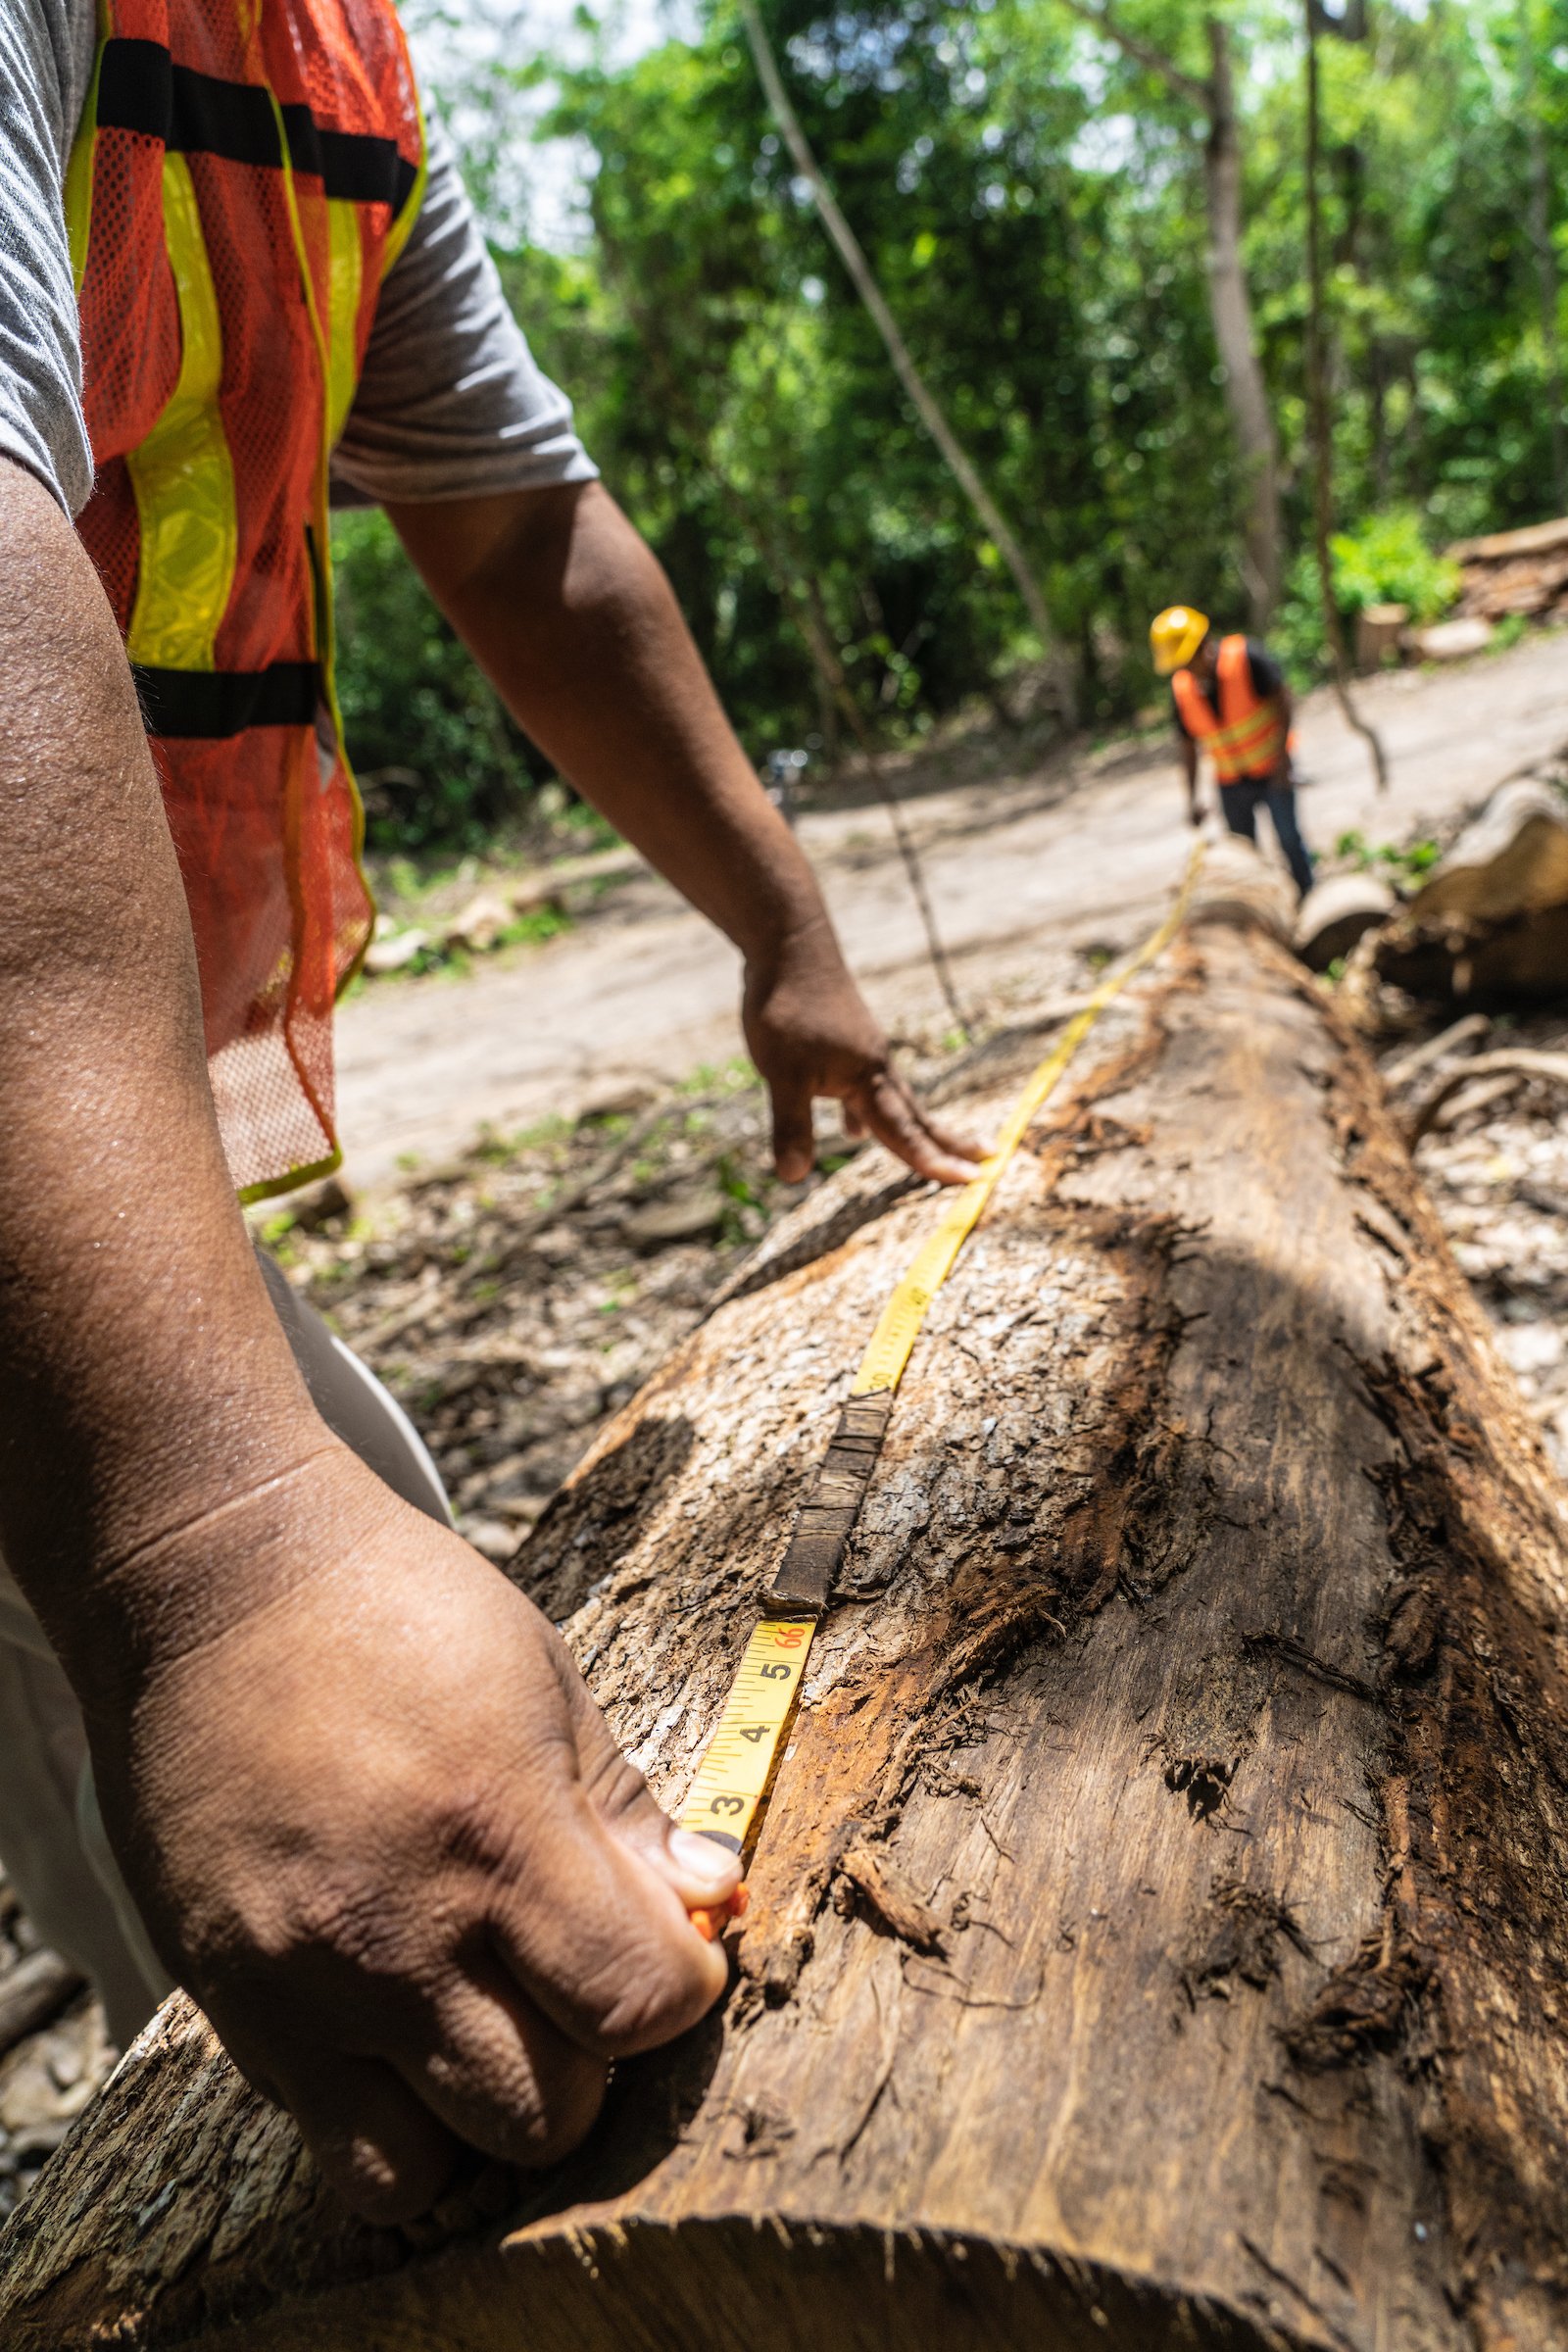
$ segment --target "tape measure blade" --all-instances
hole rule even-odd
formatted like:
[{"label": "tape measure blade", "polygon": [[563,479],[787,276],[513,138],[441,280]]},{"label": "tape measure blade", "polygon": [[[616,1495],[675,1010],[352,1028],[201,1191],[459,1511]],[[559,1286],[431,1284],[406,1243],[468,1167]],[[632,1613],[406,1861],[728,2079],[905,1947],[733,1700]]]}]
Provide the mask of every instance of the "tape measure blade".
[{"label": "tape measure blade", "polygon": [[742,1851],[775,1773],[784,1738],[794,1712],[814,1629],[810,1620],[763,1619],[753,1632],[678,1818],[682,1829],[718,1838]]},{"label": "tape measure blade", "polygon": [[[1196,845],[1174,904],[1164,921],[1132,956],[1102,981],[1027,1083],[981,1173],[955,1198],[884,1307],[850,1391],[853,1396],[889,1396],[897,1389],[930,1305],[1028,1128],[1053,1092],[1099,1016],[1136,974],[1163,951],[1184,920],[1202,857],[1202,843]],[[766,1798],[797,1699],[815,1618],[764,1618],[753,1633],[679,1817],[680,1826],[743,1853]]]}]

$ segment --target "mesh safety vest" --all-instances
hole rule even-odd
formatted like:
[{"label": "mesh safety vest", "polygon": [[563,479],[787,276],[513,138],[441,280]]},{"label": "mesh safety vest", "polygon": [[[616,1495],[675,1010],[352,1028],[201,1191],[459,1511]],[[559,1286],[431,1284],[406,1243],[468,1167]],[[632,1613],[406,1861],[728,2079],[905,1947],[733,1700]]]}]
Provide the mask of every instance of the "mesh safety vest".
[{"label": "mesh safety vest", "polygon": [[135,676],[190,909],[200,972],[209,1067],[232,1176],[244,1199],[280,1191],[337,1165],[330,1013],[368,942],[373,909],[359,862],[364,819],[343,748],[333,686],[326,498],[328,457],[353,401],[382,279],[410,230],[422,190],[423,135],[412,67],[390,0],[111,0],[66,189],[96,488],[77,524],[116,612]]},{"label": "mesh safety vest", "polygon": [[1228,635],[1221,643],[1217,659],[1218,714],[1188,667],[1178,670],[1171,679],[1177,708],[1189,735],[1211,757],[1220,785],[1275,772],[1287,749],[1287,732],[1276,703],[1259,698],[1253,689],[1245,635]]}]

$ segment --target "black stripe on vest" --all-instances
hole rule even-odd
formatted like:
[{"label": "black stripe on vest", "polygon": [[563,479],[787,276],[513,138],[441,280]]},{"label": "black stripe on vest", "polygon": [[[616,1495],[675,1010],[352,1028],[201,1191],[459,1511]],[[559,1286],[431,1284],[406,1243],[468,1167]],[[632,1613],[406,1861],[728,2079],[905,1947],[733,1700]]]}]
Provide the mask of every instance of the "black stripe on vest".
[{"label": "black stripe on vest", "polygon": [[[151,41],[115,37],[105,43],[100,67],[97,125],[146,134],[178,152],[206,154],[239,164],[277,168],[281,161],[276,120],[268,91],[260,85],[225,81],[173,63],[167,48]],[[282,108],[291,163],[298,172],[321,178],[327,198],[388,203],[397,218],[408,200],[416,174],[392,139],[318,126],[309,106],[289,105]]]},{"label": "black stripe on vest", "polygon": [[151,735],[176,739],[228,739],[250,729],[274,726],[313,727],[324,694],[319,666],[313,662],[279,662],[254,672],[182,670],[131,664],[146,730]]}]

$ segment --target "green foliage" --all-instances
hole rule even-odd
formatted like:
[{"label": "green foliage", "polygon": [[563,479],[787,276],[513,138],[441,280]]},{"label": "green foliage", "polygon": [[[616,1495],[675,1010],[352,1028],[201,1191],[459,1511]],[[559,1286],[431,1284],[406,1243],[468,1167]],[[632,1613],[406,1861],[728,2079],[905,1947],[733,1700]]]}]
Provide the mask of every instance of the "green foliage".
[{"label": "green foliage", "polygon": [[1412,621],[1423,624],[1437,620],[1456,599],[1463,583],[1459,565],[1449,559],[1433,553],[1426,544],[1419,514],[1408,506],[1371,516],[1356,530],[1336,535],[1331,542],[1334,590],[1339,609],[1349,618],[1367,607],[1395,603],[1408,607]]},{"label": "green foliage", "polygon": [[[1407,605],[1414,623],[1423,624],[1439,618],[1455,600],[1461,585],[1459,566],[1428,546],[1419,513],[1409,506],[1371,514],[1357,528],[1332,537],[1331,554],[1336,604],[1348,628],[1364,607],[1388,603]],[[1286,593],[1271,639],[1297,684],[1305,687],[1327,671],[1327,652],[1315,553],[1305,549],[1297,556],[1288,576]]]},{"label": "green foliage", "polygon": [[1343,832],[1336,841],[1336,855],[1363,871],[1382,869],[1396,888],[1414,888],[1442,858],[1441,846],[1429,839],[1420,839],[1410,843],[1370,845],[1360,830]]},{"label": "green foliage", "polygon": [[[505,286],[545,368],[571,391],[587,446],[662,559],[750,753],[802,744],[826,763],[840,747],[840,715],[809,638],[829,644],[867,721],[885,741],[907,744],[968,702],[1013,707],[1033,646],[1011,583],[906,401],[768,118],[732,0],[702,0],[696,32],[620,63],[606,40],[572,63],[462,82],[466,152],[482,198],[493,193],[524,86],[552,74],[546,132],[574,139],[591,160],[590,234],[580,253],[501,252]],[[1085,721],[1108,728],[1150,702],[1146,622],[1165,602],[1197,602],[1228,627],[1246,619],[1236,525],[1243,493],[1207,301],[1202,121],[1191,101],[1051,0],[760,0],[802,121],[921,368],[1023,540],[1060,637],[1081,665]],[[1369,40],[1325,43],[1327,298],[1335,444],[1336,589],[1347,617],[1369,601],[1404,601],[1423,619],[1443,608],[1453,575],[1435,552],[1456,535],[1537,519],[1554,510],[1548,351],[1529,237],[1530,145],[1520,100],[1527,31],[1554,186],[1568,186],[1568,0],[1373,0]],[[372,829],[385,846],[469,843],[521,808],[540,764],[426,603],[374,516],[340,523],[345,713],[362,767],[414,773],[385,780]],[[1309,549],[1311,467],[1304,444],[1301,56],[1299,0],[1118,0],[1117,21],[1197,79],[1210,71],[1204,18],[1217,14],[1231,34],[1246,173],[1246,264],[1285,482],[1289,591],[1271,637],[1300,681],[1321,673],[1323,646]]]}]

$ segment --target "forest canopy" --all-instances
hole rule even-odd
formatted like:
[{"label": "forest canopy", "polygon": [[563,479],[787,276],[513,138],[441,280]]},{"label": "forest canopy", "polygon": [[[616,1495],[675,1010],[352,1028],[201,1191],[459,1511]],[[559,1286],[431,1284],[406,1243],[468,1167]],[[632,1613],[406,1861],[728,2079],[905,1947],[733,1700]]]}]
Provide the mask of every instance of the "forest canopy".
[{"label": "forest canopy", "polygon": [[[1222,53],[1230,75],[1239,177],[1240,274],[1276,460],[1280,600],[1266,617],[1300,683],[1322,664],[1322,628],[1310,570],[1311,476],[1306,435],[1302,8],[1264,0],[1111,0],[1109,33],[1099,0],[906,0],[900,6],[760,0],[760,16],[805,133],[921,371],[1025,551],[1087,725],[1107,727],[1151,704],[1146,623],[1163,603],[1194,601],[1232,624],[1263,617],[1245,541],[1257,466],[1241,449],[1212,299],[1212,120],[1200,99]],[[710,0],[697,33],[615,65],[607,44],[569,64],[533,54],[522,10],[487,84],[464,90],[465,161],[481,198],[517,84],[549,85],[541,131],[575,136],[592,160],[586,239],[566,254],[505,239],[497,255],[510,300],[612,488],[659,553],[751,756],[797,744],[830,763],[844,728],[821,648],[831,646],[862,721],[885,741],[908,741],[978,697],[1009,725],[1028,710],[1043,651],[1007,570],[904,392],[769,113],[735,0]],[[1455,537],[1564,512],[1558,265],[1568,233],[1555,194],[1568,142],[1568,0],[1367,0],[1363,38],[1320,41],[1337,585],[1345,611],[1438,572],[1430,558]],[[381,846],[478,845],[547,772],[426,602],[379,514],[338,522],[342,700]]]}]

